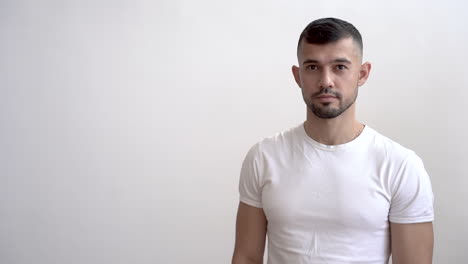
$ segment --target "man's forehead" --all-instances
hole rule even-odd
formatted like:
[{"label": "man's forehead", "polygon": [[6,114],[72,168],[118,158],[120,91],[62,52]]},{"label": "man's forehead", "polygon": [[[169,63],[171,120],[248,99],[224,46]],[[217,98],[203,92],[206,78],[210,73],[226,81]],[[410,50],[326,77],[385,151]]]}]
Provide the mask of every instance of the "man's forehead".
[{"label": "man's forehead", "polygon": [[304,40],[301,43],[298,50],[298,57],[299,61],[304,60],[335,60],[341,58],[346,58],[349,60],[361,60],[361,51],[357,43],[350,37],[346,38],[343,38],[333,42],[321,44],[313,44],[309,43]]},{"label": "man's forehead", "polygon": [[308,64],[325,64],[332,63],[349,64],[353,64],[353,61],[346,57],[342,57],[338,56],[336,57],[328,58],[325,60],[320,60],[308,58],[304,58],[304,59],[302,62],[303,65]]}]

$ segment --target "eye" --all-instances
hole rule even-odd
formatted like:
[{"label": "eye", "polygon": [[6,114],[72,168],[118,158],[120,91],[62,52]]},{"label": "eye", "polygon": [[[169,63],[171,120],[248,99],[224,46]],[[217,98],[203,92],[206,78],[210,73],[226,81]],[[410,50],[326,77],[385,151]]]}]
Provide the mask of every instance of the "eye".
[{"label": "eye", "polygon": [[348,68],[344,65],[338,65],[335,67],[339,70],[344,70]]},{"label": "eye", "polygon": [[317,65],[314,65],[313,64],[306,66],[306,69],[309,70],[316,70],[317,69]]}]

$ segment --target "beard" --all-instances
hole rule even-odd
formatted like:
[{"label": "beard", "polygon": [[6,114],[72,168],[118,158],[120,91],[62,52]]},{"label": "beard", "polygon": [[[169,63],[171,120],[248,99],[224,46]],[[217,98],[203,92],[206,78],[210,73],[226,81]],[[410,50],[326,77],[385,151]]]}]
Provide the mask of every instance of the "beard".
[{"label": "beard", "polygon": [[[338,117],[340,115],[353,105],[357,98],[358,92],[357,86],[355,90],[356,91],[352,98],[344,102],[342,99],[343,98],[341,94],[328,88],[321,89],[319,92],[313,94],[310,98],[310,100],[306,100],[304,96],[304,100],[307,106],[316,117],[323,119],[330,119]],[[338,102],[338,107],[332,107],[332,103],[328,102],[320,103],[313,103],[313,98],[327,94],[332,95],[337,98]]]}]

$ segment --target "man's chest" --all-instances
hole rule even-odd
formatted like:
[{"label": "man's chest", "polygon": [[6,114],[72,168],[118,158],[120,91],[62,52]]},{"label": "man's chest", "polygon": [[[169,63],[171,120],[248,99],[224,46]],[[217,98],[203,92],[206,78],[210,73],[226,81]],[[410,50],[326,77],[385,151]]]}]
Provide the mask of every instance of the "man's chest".
[{"label": "man's chest", "polygon": [[262,201],[264,210],[270,225],[279,226],[293,226],[324,230],[328,229],[335,230],[357,230],[362,229],[367,231],[380,230],[388,227],[388,215],[391,199],[381,167],[359,160],[351,160],[337,162],[328,160],[320,160],[315,163],[305,159],[301,162],[293,162],[291,166],[280,165],[270,168],[262,189]]}]

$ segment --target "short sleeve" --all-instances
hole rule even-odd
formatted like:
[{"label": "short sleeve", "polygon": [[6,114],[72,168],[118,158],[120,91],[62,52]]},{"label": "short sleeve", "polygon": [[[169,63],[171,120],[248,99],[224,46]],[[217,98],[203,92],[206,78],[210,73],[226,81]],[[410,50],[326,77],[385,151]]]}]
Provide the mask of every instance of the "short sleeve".
[{"label": "short sleeve", "polygon": [[243,162],[240,174],[239,187],[240,201],[252,206],[259,208],[262,208],[261,195],[261,191],[259,181],[258,163],[259,161],[258,159],[259,145],[257,144],[250,149],[245,158]]},{"label": "short sleeve", "polygon": [[421,160],[413,151],[406,159],[398,171],[394,183],[390,208],[389,217],[390,222],[406,224],[404,223],[413,223],[430,222],[434,220],[434,216],[433,203],[434,199],[430,179]]}]

